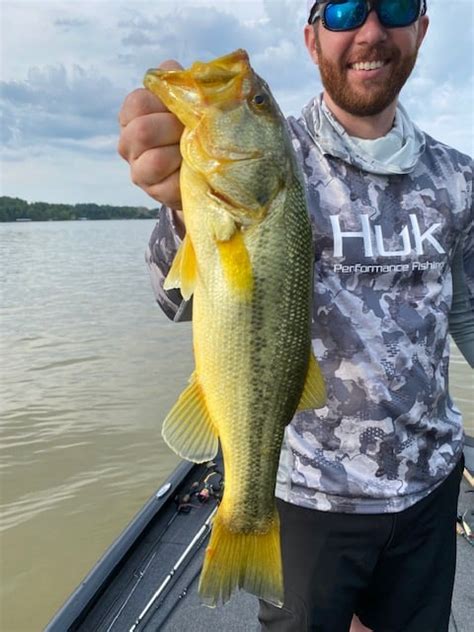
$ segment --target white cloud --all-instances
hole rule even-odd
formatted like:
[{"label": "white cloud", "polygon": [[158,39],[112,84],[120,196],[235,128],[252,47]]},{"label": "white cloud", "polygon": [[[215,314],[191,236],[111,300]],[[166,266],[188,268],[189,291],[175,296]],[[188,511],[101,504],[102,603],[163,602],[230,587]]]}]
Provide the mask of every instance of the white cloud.
[{"label": "white cloud", "polygon": [[3,189],[2,194],[34,201],[45,201],[53,203],[68,203],[91,202],[102,204],[133,205],[152,208],[158,205],[132,183],[129,177],[129,166],[116,154],[109,151],[105,155],[98,152],[92,156],[88,147],[86,153],[75,147],[63,148],[58,144],[50,154],[36,155],[35,151],[21,151],[17,161],[6,160],[2,168]]},{"label": "white cloud", "polygon": [[448,5],[443,0],[428,0],[430,24],[426,38],[421,48],[417,65],[414,72],[402,94],[402,99],[410,113],[419,126],[432,136],[463,151],[472,155],[474,148],[474,120],[473,113],[474,81],[473,32],[474,26],[474,2],[470,0],[454,0]]},{"label": "white cloud", "polygon": [[[47,153],[59,142],[67,140],[92,140],[105,134],[116,136],[117,125],[116,118],[110,115],[118,110],[123,94],[109,79],[93,69],[86,69],[76,65],[69,68],[58,66],[29,67],[26,79],[19,81],[2,81],[2,97],[5,120],[6,143],[3,149],[8,157],[25,148],[35,147],[38,153]],[[87,149],[87,142],[77,146]]]},{"label": "white cloud", "polygon": [[[115,149],[118,135],[117,114],[123,99],[130,90],[140,85],[145,70],[167,58],[176,58],[186,65],[197,59],[205,60],[240,47],[248,49],[255,68],[270,84],[284,112],[296,115],[304,104],[321,89],[318,75],[304,48],[302,30],[305,19],[306,0],[167,0],[156,2],[91,1],[67,0],[51,2],[17,0],[2,3],[2,67],[1,102],[3,114],[2,135],[5,163],[2,180],[3,193],[31,199],[72,202],[83,200],[142,205],[148,198],[129,183],[127,166],[118,159]],[[473,77],[473,0],[451,0],[448,10],[446,0],[429,0],[430,28],[415,71],[402,95],[402,101],[420,127],[441,140],[466,152],[472,151],[473,135],[472,105]]]}]

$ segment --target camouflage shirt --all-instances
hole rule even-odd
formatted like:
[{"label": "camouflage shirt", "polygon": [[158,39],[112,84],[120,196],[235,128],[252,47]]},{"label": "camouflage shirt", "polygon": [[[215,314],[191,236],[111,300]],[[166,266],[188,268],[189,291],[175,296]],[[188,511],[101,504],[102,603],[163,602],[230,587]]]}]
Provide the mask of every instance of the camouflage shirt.
[{"label": "camouflage shirt", "polygon": [[[449,339],[448,320],[453,294],[452,267],[456,252],[460,253],[458,279],[462,279],[461,297],[472,314],[474,303],[474,259],[472,193],[472,166],[469,158],[423,134],[423,150],[409,174],[371,173],[354,155],[344,154],[344,143],[330,147],[321,142],[315,122],[319,102],[317,98],[306,107],[300,120],[288,119],[296,152],[304,174],[315,245],[314,289],[312,329],[313,348],[326,380],[328,399],[325,409],[298,412],[286,430],[275,494],[293,504],[328,511],[364,513],[397,512],[406,509],[430,493],[449,475],[461,456],[463,445],[462,419],[448,392]],[[161,287],[179,243],[171,212],[163,207],[146,254],[158,303],[169,317],[177,321],[190,318],[191,306],[182,300],[178,291],[165,293]]]}]

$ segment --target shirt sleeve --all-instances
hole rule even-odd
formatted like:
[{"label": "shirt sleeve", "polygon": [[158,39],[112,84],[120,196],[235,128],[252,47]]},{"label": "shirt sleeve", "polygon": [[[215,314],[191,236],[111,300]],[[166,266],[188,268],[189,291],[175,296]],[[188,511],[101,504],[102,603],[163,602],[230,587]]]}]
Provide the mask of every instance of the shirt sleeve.
[{"label": "shirt sleeve", "polygon": [[192,299],[184,300],[179,289],[164,290],[163,284],[182,240],[178,236],[172,212],[169,208],[163,205],[160,209],[157,223],[150,238],[145,257],[149,270],[151,282],[156,301],[168,318],[176,322],[192,320]]},{"label": "shirt sleeve", "polygon": [[449,326],[450,332],[457,346],[470,366],[474,368],[474,243],[473,224],[472,221],[456,250],[452,267],[453,289],[453,301],[449,316]]}]

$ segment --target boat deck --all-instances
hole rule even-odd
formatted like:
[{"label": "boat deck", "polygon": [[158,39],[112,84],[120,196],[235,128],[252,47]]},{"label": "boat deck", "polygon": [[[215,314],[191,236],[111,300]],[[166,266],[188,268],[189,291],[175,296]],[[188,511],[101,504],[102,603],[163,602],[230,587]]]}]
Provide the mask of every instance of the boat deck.
[{"label": "boat deck", "polygon": [[[216,500],[211,496],[208,502],[201,503],[192,491],[200,487],[210,472],[203,466],[190,470],[190,474],[173,493],[173,498],[179,497],[178,505],[172,498],[168,500],[141,534],[126,557],[113,572],[112,580],[94,596],[93,602],[87,605],[86,612],[72,623],[63,617],[72,609],[67,607],[51,623],[45,632],[63,632],[67,630],[85,632],[127,632],[131,630],[151,632],[158,630],[178,632],[188,630],[195,632],[250,632],[259,630],[257,618],[258,604],[257,599],[243,592],[238,593],[224,606],[212,609],[202,605],[196,592],[203,557],[209,533],[206,523],[216,506]],[[472,591],[472,578],[474,574],[474,547],[462,537],[458,535],[458,562],[450,632],[469,632],[472,628],[472,614],[474,610],[474,595]],[[463,480],[459,503],[459,513],[474,511],[474,496],[472,488]],[[89,582],[95,578],[92,571]],[[218,461],[217,470],[223,465]]]}]

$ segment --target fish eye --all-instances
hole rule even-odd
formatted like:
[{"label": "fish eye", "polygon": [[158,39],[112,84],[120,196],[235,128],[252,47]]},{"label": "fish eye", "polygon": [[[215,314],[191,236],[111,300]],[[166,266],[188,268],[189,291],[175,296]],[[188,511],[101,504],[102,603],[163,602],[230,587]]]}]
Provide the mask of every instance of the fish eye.
[{"label": "fish eye", "polygon": [[260,107],[266,104],[268,100],[266,95],[263,93],[259,93],[254,96],[252,100],[255,105],[259,107]]}]

